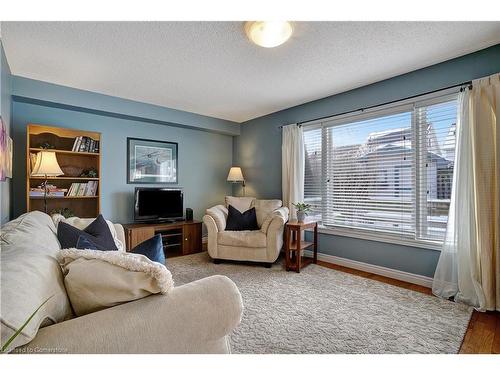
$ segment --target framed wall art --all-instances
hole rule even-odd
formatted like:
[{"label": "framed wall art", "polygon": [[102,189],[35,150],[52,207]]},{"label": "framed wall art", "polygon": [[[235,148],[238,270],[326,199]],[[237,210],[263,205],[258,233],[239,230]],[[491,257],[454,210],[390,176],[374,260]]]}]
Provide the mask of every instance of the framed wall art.
[{"label": "framed wall art", "polygon": [[147,183],[156,184],[178,184],[178,144],[174,142],[168,142],[135,138],[127,138],[127,152],[128,156],[127,171],[127,183],[132,183],[143,184]]}]

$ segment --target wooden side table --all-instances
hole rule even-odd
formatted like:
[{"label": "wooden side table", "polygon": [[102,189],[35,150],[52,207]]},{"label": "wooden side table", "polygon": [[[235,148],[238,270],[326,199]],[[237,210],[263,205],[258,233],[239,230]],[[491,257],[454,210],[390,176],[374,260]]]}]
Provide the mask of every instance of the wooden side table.
[{"label": "wooden side table", "polygon": [[[318,236],[317,231],[318,225],[316,221],[308,221],[300,222],[296,220],[293,220],[286,223],[285,232],[285,247],[286,271],[292,270],[299,273],[300,269],[311,263],[317,264],[317,246]],[[314,228],[314,238],[313,242],[301,241],[301,232],[309,228]],[[302,257],[301,251],[312,246],[313,248],[313,258],[306,257]]]}]

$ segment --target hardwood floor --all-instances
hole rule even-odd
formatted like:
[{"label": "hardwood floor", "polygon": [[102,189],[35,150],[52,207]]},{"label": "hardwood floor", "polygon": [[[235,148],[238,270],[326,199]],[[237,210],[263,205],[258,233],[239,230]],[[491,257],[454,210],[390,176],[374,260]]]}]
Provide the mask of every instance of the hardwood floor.
[{"label": "hardwood floor", "polygon": [[[483,313],[474,311],[464,338],[460,351],[461,354],[500,354],[500,312],[489,312]],[[426,287],[405,282],[370,273],[349,268],[329,263],[322,261],[318,261],[318,265],[344,272],[375,280],[422,293],[432,295],[431,289]]]}]

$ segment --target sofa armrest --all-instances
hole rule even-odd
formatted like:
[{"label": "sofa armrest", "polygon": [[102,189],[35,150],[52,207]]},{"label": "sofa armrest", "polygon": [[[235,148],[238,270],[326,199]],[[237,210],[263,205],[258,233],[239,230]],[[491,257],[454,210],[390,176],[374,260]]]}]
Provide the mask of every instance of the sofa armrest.
[{"label": "sofa armrest", "polygon": [[240,322],[243,309],[241,296],[235,284],[226,276],[216,275],[192,282],[175,288],[166,295],[155,295],[93,313],[40,329],[35,339],[25,346],[18,349],[17,352],[42,352],[51,351],[71,353],[213,353],[229,351],[227,337]]},{"label": "sofa armrest", "polygon": [[120,224],[116,224],[115,222],[114,227],[116,232],[117,238],[122,244],[123,246],[123,251],[131,250],[132,249],[127,249],[127,244],[125,236],[125,232],[123,226]]}]

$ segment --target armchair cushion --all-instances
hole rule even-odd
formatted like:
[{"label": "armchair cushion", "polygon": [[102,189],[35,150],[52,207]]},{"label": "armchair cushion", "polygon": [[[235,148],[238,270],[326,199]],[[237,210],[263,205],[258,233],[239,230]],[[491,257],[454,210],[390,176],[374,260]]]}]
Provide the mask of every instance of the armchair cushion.
[{"label": "armchair cushion", "polygon": [[231,205],[228,208],[228,214],[226,226],[225,230],[233,231],[254,230],[258,230],[255,208],[253,207],[249,209],[244,212],[239,211]]},{"label": "armchair cushion", "polygon": [[241,212],[244,212],[253,207],[254,205],[255,198],[253,197],[242,197],[226,196],[225,198],[225,202],[226,208],[228,208],[230,204],[232,206]]},{"label": "armchair cushion", "polygon": [[264,222],[268,216],[276,210],[282,207],[282,201],[275,199],[269,200],[265,200],[255,199],[254,205],[256,210],[257,222],[259,228],[262,228]]},{"label": "armchair cushion", "polygon": [[255,230],[253,231],[224,231],[218,233],[218,244],[227,246],[240,247],[244,247],[259,248],[266,247],[266,234],[259,230]]},{"label": "armchair cushion", "polygon": [[218,205],[213,207],[206,210],[206,214],[213,218],[216,224],[218,232],[225,230],[228,213],[228,212],[227,208],[222,205]]}]

